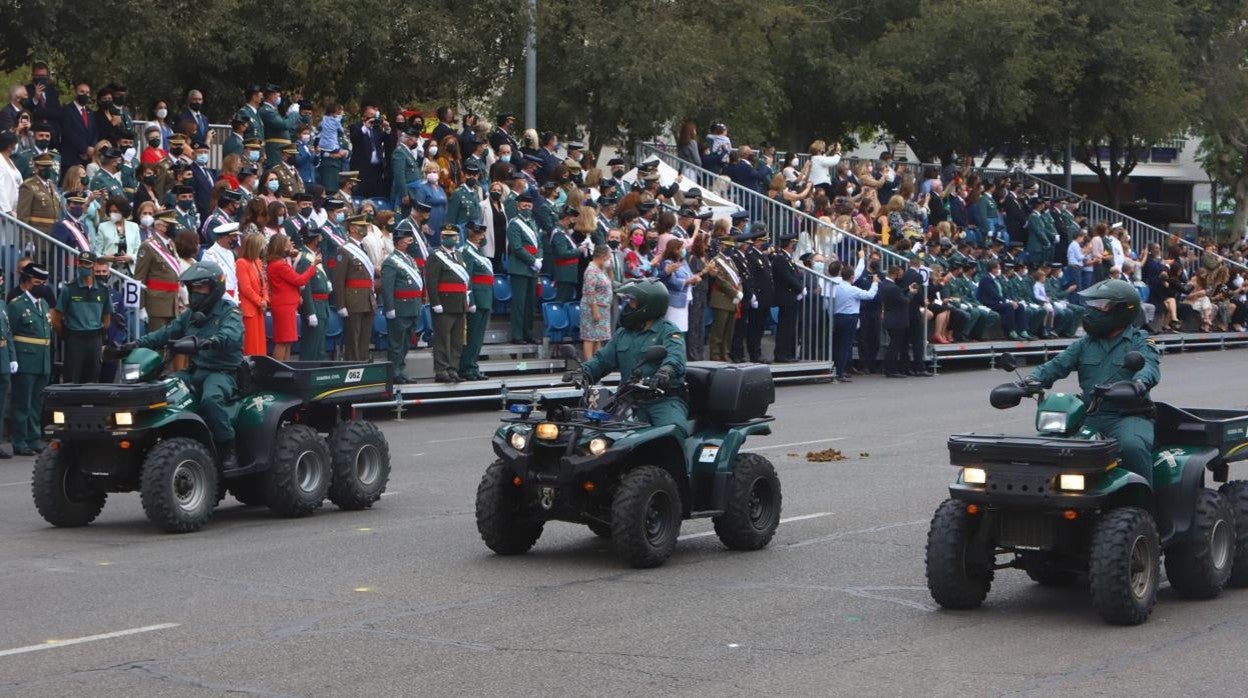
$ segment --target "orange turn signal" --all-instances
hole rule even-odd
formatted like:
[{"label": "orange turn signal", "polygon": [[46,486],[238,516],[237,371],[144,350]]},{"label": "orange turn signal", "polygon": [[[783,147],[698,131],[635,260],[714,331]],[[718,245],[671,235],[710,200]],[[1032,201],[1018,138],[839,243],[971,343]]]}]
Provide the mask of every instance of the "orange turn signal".
[{"label": "orange turn signal", "polygon": [[131,442],[123,440],[119,443],[119,447],[122,449],[129,449],[131,445]]},{"label": "orange turn signal", "polygon": [[520,487],[522,483],[522,479],[518,476],[515,476],[512,481],[514,486],[519,487]]},{"label": "orange turn signal", "polygon": [[583,488],[587,493],[591,493],[594,491],[595,487],[594,483],[591,481],[585,481],[583,484]]},{"label": "orange turn signal", "polygon": [[1077,520],[1078,516],[1078,512],[1075,510],[1065,510],[1063,513],[1063,518],[1069,521]]},{"label": "orange turn signal", "polygon": [[979,513],[980,509],[979,505],[973,504],[969,504],[966,508],[967,513],[971,515],[975,515]]}]

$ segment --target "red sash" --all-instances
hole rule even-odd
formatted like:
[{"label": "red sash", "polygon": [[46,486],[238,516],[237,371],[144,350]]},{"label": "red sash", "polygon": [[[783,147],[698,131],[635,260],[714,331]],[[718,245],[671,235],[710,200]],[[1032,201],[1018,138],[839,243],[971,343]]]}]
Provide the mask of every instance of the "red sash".
[{"label": "red sash", "polygon": [[350,279],[346,281],[346,288],[363,289],[372,289],[374,285],[372,280],[362,279]]},{"label": "red sash", "polygon": [[481,285],[492,286],[493,284],[494,278],[492,274],[471,275],[471,283],[475,285]]},{"label": "red sash", "polygon": [[176,293],[180,290],[179,283],[161,280],[150,279],[145,282],[147,289],[151,291]]},{"label": "red sash", "polygon": [[556,265],[561,267],[566,266],[571,266],[579,264],[579,258],[564,258],[555,260]]},{"label": "red sash", "polygon": [[310,298],[314,301],[329,301],[329,293],[312,293]]},{"label": "red sash", "polygon": [[441,293],[452,293],[456,292],[465,293],[469,290],[467,284],[456,282],[439,282],[437,285],[437,290]]},{"label": "red sash", "polygon": [[422,290],[399,290],[394,292],[395,299],[400,300],[418,299],[424,296]]}]

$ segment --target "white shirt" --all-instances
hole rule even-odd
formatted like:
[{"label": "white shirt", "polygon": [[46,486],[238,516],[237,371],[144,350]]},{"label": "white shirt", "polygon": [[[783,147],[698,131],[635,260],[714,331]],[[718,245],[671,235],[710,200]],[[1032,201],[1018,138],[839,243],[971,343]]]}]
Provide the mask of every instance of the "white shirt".
[{"label": "white shirt", "polygon": [[878,291],[878,281],[873,280],[870,290],[865,290],[846,282],[842,279],[838,279],[833,282],[836,286],[833,298],[833,314],[846,314],[855,315],[860,313],[860,301],[874,299]]},{"label": "white shirt", "polygon": [[830,156],[817,155],[810,157],[810,172],[808,180],[813,186],[830,183],[834,172],[841,160],[841,154],[834,154]]},{"label": "white shirt", "polygon": [[14,213],[18,201],[19,189],[22,182],[21,172],[6,156],[0,156],[0,213]]},{"label": "white shirt", "polygon": [[1121,269],[1126,257],[1121,242],[1117,237],[1110,236],[1109,239],[1113,261],[1112,266],[1115,268]]},{"label": "white shirt", "polygon": [[223,270],[225,281],[226,299],[237,305],[238,301],[237,294],[238,286],[235,263],[235,256],[233,250],[221,246],[216,243],[204,250],[203,259],[213,262]]},{"label": "white shirt", "polygon": [[1047,295],[1047,291],[1043,282],[1035,281],[1033,284],[1033,296],[1036,301],[1042,304],[1050,302]]},{"label": "white shirt", "polygon": [[1068,246],[1067,253],[1067,265],[1082,268],[1084,267],[1084,257],[1081,244],[1077,241],[1071,241]]}]

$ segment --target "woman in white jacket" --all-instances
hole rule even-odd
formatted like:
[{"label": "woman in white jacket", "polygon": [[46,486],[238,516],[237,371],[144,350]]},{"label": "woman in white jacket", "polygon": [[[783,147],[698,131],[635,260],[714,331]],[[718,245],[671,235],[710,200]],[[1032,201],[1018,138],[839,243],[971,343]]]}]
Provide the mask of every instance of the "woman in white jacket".
[{"label": "woman in white jacket", "polygon": [[0,133],[0,213],[13,214],[17,206],[19,190],[22,180],[21,173],[19,169],[11,159],[18,142],[18,137],[12,132]]},{"label": "woman in white jacket", "polygon": [[134,275],[135,256],[142,242],[138,223],[129,219],[131,211],[130,203],[121,197],[115,197],[107,201],[104,206],[105,215],[97,226],[91,242],[94,252],[120,271],[128,275]]},{"label": "woman in white jacket", "polygon": [[823,190],[830,198],[833,193],[831,184],[838,166],[842,158],[842,145],[838,142],[834,144],[832,151],[828,153],[826,142],[821,139],[813,142],[809,148],[810,158],[808,164],[807,180],[817,190]]}]

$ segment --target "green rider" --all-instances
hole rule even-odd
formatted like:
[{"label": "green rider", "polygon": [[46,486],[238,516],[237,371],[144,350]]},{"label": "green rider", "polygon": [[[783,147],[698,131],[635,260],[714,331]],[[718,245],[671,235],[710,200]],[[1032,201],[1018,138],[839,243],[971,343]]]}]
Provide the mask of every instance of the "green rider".
[{"label": "green rider", "polygon": [[[683,333],[673,324],[665,319],[669,301],[668,291],[662,283],[651,278],[623,284],[614,294],[622,300],[618,328],[610,341],[582,366],[579,372],[574,371],[564,376],[564,381],[590,385],[613,371],[620,372],[622,382],[630,378],[640,365],[640,379],[652,379],[651,385],[666,392],[668,396],[639,403],[636,407],[638,413],[653,426],[673,425],[680,439],[688,437],[687,427],[688,411],[685,398],[686,347]],[[668,353],[661,363],[643,363],[645,351],[654,344],[664,346]]]},{"label": "green rider", "polygon": [[[1077,340],[1055,358],[1036,368],[1029,378],[1047,387],[1077,370],[1080,387],[1086,400],[1097,385],[1126,381],[1134,382],[1138,405],[1124,405],[1103,401],[1095,413],[1087,416],[1086,424],[1107,438],[1115,438],[1119,444],[1119,457],[1123,466],[1152,482],[1152,450],[1154,439],[1151,402],[1147,400],[1150,389],[1160,382],[1159,352],[1146,332],[1133,326],[1141,304],[1139,293],[1130,282],[1110,279],[1097,283],[1079,294],[1087,311],[1081,322],[1088,335]],[[1144,367],[1135,373],[1123,367],[1124,355],[1137,350],[1144,358]]]},{"label": "green rider", "polygon": [[239,307],[223,297],[225,289],[223,273],[215,263],[200,261],[179,275],[179,281],[187,287],[189,295],[188,308],[170,324],[122,347],[126,353],[136,347],[162,349],[171,341],[186,337],[196,337],[198,350],[191,356],[189,369],[178,374],[198,396],[197,413],[203,418],[211,433],[223,470],[230,470],[239,467],[234,445],[234,429],[225,405],[236,393],[235,372],[243,362],[242,345],[243,327]]}]

